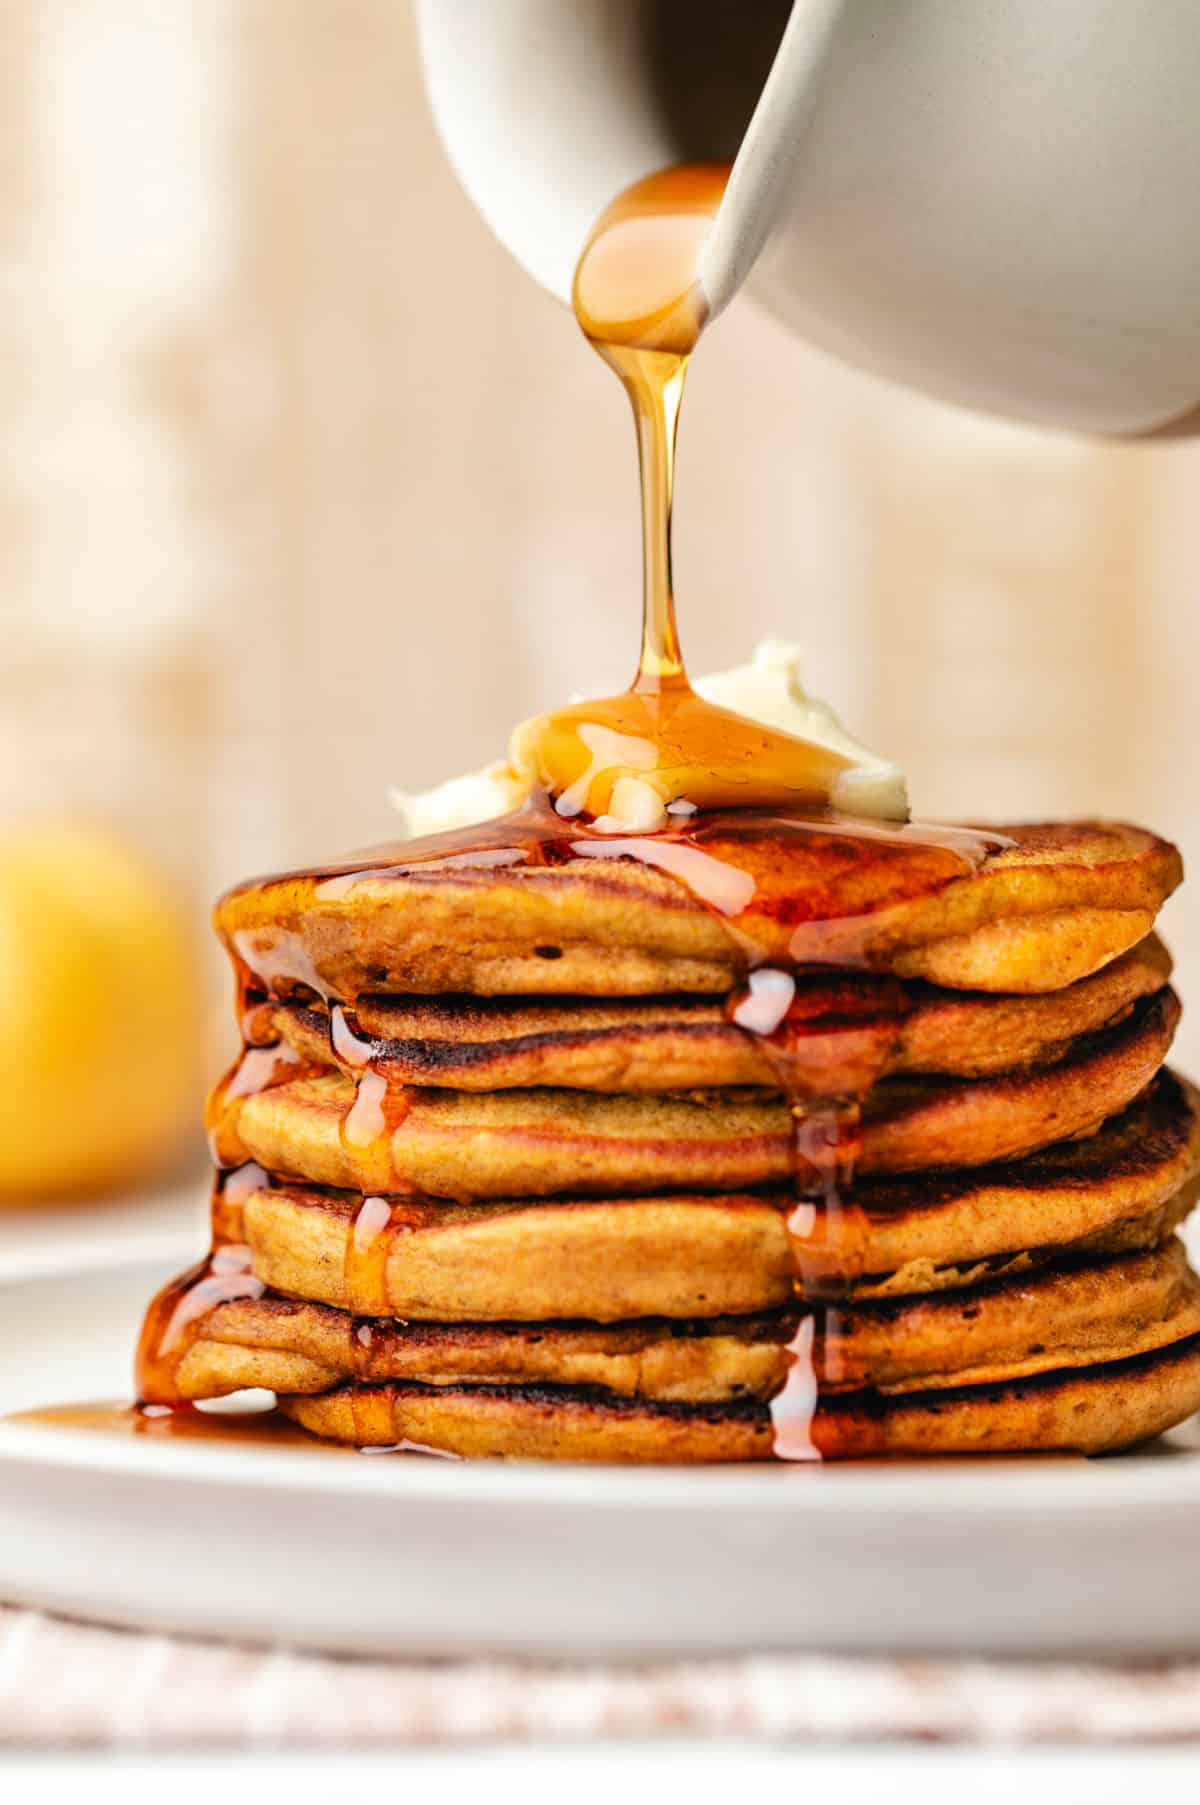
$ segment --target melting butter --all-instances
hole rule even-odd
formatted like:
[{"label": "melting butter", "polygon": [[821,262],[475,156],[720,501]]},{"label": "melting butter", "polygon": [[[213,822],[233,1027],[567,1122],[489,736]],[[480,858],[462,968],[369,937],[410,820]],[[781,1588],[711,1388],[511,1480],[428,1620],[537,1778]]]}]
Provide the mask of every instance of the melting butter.
[{"label": "melting butter", "polygon": [[844,756],[850,763],[835,780],[830,803],[837,810],[904,822],[909,816],[907,780],[899,765],[871,753],[845,728],[832,706],[808,693],[803,685],[801,648],[795,643],[772,638],[759,642],[750,663],[697,680],[694,687],[706,700]]},{"label": "melting butter", "polygon": [[[801,650],[789,642],[772,639],[760,643],[749,663],[695,680],[694,688],[704,699],[762,724],[825,748],[850,762],[838,773],[830,796],[833,808],[849,813],[903,822],[909,816],[906,777],[896,764],[873,755],[850,734],[827,703],[810,696],[803,686]],[[512,810],[528,797],[531,777],[521,764],[520,745],[528,739],[529,722],[514,731],[509,760],[499,760],[475,772],[456,777],[420,794],[395,789],[389,793],[413,837],[466,827]],[[649,783],[627,775],[615,785],[607,813],[594,824],[604,831],[631,833],[655,831],[666,823],[666,810],[659,794]]]}]

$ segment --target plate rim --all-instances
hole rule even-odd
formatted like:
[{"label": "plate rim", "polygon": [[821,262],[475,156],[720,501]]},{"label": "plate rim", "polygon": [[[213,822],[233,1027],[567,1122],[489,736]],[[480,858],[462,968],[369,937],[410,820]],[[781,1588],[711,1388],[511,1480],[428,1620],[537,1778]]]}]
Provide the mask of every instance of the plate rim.
[{"label": "plate rim", "polygon": [[[1055,1454],[949,1456],[925,1460],[804,1463],[753,1463],[685,1466],[454,1459],[422,1456],[353,1458],[354,1450],[315,1445],[313,1449],[170,1441],[105,1434],[103,1430],[22,1420],[28,1407],[0,1418],[0,1472],[32,1465],[99,1475],[127,1475],[170,1484],[229,1485],[316,1495],[403,1498],[446,1505],[496,1503],[620,1511],[776,1513],[798,1509],[795,1486],[808,1486],[802,1497],[805,1514],[853,1513],[1021,1518],[1035,1514],[1115,1513],[1200,1500],[1200,1446],[1093,1458]],[[70,1280],[122,1283],[143,1275],[152,1282],[161,1255],[141,1248],[102,1266],[87,1259],[0,1280],[0,1298],[12,1287],[54,1286]]]},{"label": "plate rim", "polygon": [[[1035,1514],[1121,1513],[1158,1504],[1195,1503],[1200,1494],[1200,1473],[1187,1453],[1149,1457],[1137,1465],[1063,1457],[981,1457],[933,1462],[801,1465],[801,1470],[765,1464],[734,1466],[632,1466],[521,1461],[459,1461],[420,1457],[353,1459],[352,1449],[329,1459],[330,1450],[243,1448],[130,1440],[92,1429],[24,1422],[17,1416],[0,1419],[0,1478],[7,1467],[32,1465],[185,1484],[226,1485],[322,1495],[401,1498],[452,1505],[504,1502],[623,1511],[791,1512],[799,1507],[793,1486],[808,1485],[801,1502],[806,1515],[880,1511],[901,1515],[1022,1516]],[[1115,1484],[1104,1476],[1110,1466],[1120,1474]]]}]

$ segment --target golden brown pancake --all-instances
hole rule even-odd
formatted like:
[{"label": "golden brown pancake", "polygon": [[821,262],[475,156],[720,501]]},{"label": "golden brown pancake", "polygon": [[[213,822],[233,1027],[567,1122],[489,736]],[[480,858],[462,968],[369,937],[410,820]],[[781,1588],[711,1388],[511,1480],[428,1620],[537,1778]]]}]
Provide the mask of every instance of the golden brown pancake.
[{"label": "golden brown pancake", "polygon": [[[407,1446],[471,1457],[506,1457],[594,1462],[704,1463],[772,1459],[776,1439],[769,1406],[756,1401],[704,1405],[621,1399],[597,1388],[385,1385],[348,1386],[314,1397],[280,1397],[283,1412],[320,1437],[372,1446]],[[1129,1360],[1051,1372],[1004,1384],[910,1393],[898,1398],[862,1392],[823,1397],[808,1433],[825,1459],[1044,1451],[1089,1454],[1114,1451],[1158,1435],[1200,1408],[1200,1337],[1191,1337]]]},{"label": "golden brown pancake", "polygon": [[[422,1324],[356,1319],[329,1307],[271,1297],[222,1303],[208,1313],[176,1372],[178,1390],[186,1398],[210,1398],[248,1387],[298,1394],[330,1390],[345,1382],[448,1384],[598,1386],[619,1396],[693,1402],[772,1397],[783,1388],[792,1362],[787,1348],[800,1323],[799,1310],[680,1323],[658,1318],[615,1324]],[[925,1298],[838,1308],[835,1326],[817,1337],[813,1362],[823,1392],[869,1388],[887,1393],[996,1382],[1063,1367],[1130,1358],[1200,1331],[1200,1280],[1189,1270],[1181,1241],[1175,1236],[1158,1248]]]},{"label": "golden brown pancake", "polygon": [[[623,996],[725,992],[738,982],[743,961],[723,923],[678,880],[631,857],[579,857],[559,866],[402,864],[407,849],[399,844],[323,872],[293,874],[239,886],[217,904],[216,925],[230,950],[277,995],[297,990],[352,999],[364,994],[440,993]],[[861,957],[873,967],[956,987],[1025,993],[1056,990],[1103,966],[1143,938],[1183,873],[1177,849],[1141,829],[1112,822],[1003,827],[1015,844],[985,857],[978,871],[963,877],[960,862],[913,840],[881,859],[878,839],[820,829],[761,843],[748,855],[744,836],[716,825],[704,835],[704,857],[719,864],[730,856],[752,867],[756,894],[737,922],[766,959],[851,964]]]},{"label": "golden brown pancake", "polygon": [[[738,1190],[788,1180],[793,1172],[793,1116],[781,1096],[760,1092],[602,1095],[561,1089],[471,1093],[422,1088],[393,1094],[403,1105],[403,1119],[394,1122],[386,1097],[356,1087],[340,1074],[298,1079],[252,1095],[233,1095],[214,1115],[215,1144],[227,1164],[255,1161],[271,1171],[330,1186],[388,1193],[410,1191],[458,1199],[553,1195],[569,1188],[576,1196],[682,1189]],[[1168,1050],[1180,1008],[1172,990],[1141,999],[1118,1026],[1075,1041],[1069,1054],[1054,1065],[969,1083],[948,1079],[890,1079],[875,1087],[865,1106],[858,1169],[863,1175],[980,1164],[1018,1156],[1065,1137],[1092,1131],[1136,1096],[1154,1076]]]},{"label": "golden brown pancake", "polygon": [[[360,998],[355,1008],[353,1059],[338,1058],[331,1044],[329,1014],[325,1005],[265,1003],[251,1014],[248,1037],[260,1045],[282,1038],[309,1063],[337,1063],[349,1077],[365,1062],[391,1082],[475,1091],[546,1087],[622,1092],[749,1086],[776,1088],[776,1076],[758,1040],[729,1021],[723,1001],[677,996],[645,1000],[531,999],[452,997]],[[883,1074],[941,1074],[974,1079],[1055,1061],[1067,1052],[1072,1039],[1115,1023],[1140,999],[1162,988],[1171,973],[1170,955],[1153,935],[1099,971],[1058,992],[1021,996],[949,991],[913,981],[903,999],[910,1012],[901,1018],[860,1018],[876,979],[840,974],[802,978],[797,985],[807,1024],[806,1045],[821,1035],[834,1061],[850,1036],[874,1032],[880,1041]]]},{"label": "golden brown pancake", "polygon": [[[695,1317],[747,1314],[786,1306],[793,1296],[794,1258],[787,1231],[789,1199],[743,1193],[715,1196],[692,1193],[680,1196],[459,1205],[412,1199],[393,1199],[391,1239],[381,1278],[385,1311],[409,1319],[462,1322],[580,1318],[607,1323],[640,1316]],[[1064,1249],[1104,1253],[1155,1246],[1191,1208],[1200,1156],[1200,1095],[1166,1072],[1142,1098],[1090,1139],[1063,1143],[1015,1163],[956,1173],[863,1182],[855,1192],[866,1219],[859,1296],[905,1294],[967,1285],[998,1269],[1033,1270]],[[239,1230],[251,1250],[255,1274],[273,1291],[346,1309],[352,1306],[344,1271],[358,1198],[291,1184],[252,1189],[244,1200]]]},{"label": "golden brown pancake", "polygon": [[[219,1167],[212,1256],[154,1300],[139,1349],[139,1386],[154,1401],[212,1398],[251,1386],[275,1391],[284,1414],[331,1441],[474,1456],[672,1462],[1118,1448],[1159,1432],[1200,1406],[1200,1282],[1173,1232],[1200,1193],[1200,1094],[1162,1069],[1180,1012],[1153,921],[1182,874],[1177,850],[1139,828],[1099,821],[1002,829],[999,834],[738,812],[674,816],[662,832],[623,839],[557,816],[545,800],[481,828],[239,887],[217,905],[217,926],[234,960],[245,1055],[212,1096],[209,1121]],[[789,1003],[778,1033],[763,1041],[731,1022],[749,974],[749,1014]],[[839,1103],[836,1149],[831,1105],[798,1106],[801,1097],[862,1097],[861,1119]],[[819,1186],[826,1137],[839,1172]]]},{"label": "golden brown pancake", "polygon": [[922,1298],[855,1302],[852,1308],[839,1309],[830,1354],[817,1370],[824,1391],[871,1389],[886,1394],[995,1383],[1058,1369],[1131,1358],[1200,1332],[1200,1279],[1189,1267],[1183,1242],[1173,1235],[1157,1248],[998,1280]]}]

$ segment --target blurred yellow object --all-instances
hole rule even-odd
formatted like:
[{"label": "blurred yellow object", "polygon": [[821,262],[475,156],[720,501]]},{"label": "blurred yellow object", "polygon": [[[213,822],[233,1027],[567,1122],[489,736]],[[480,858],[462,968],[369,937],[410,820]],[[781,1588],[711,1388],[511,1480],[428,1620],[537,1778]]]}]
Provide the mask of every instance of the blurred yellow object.
[{"label": "blurred yellow object", "polygon": [[198,983],[187,924],[162,877],[113,836],[83,823],[45,819],[0,825],[0,1203],[100,1192],[151,1178],[178,1159],[198,1117]]}]

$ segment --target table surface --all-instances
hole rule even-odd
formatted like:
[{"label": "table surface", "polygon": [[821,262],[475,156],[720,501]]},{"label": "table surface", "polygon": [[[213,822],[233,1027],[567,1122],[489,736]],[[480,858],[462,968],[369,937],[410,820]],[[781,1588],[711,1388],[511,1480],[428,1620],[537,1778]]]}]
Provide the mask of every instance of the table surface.
[{"label": "table surface", "polygon": [[1200,1755],[1175,1749],[1135,1752],[1053,1750],[860,1747],[837,1743],[815,1749],[768,1747],[737,1741],[713,1745],[675,1738],[664,1742],[413,1751],[401,1753],[151,1755],[142,1753],[102,1760],[93,1755],[19,1756],[0,1761],[0,1778],[10,1796],[49,1805],[78,1800],[83,1788],[91,1805],[206,1805],[264,1781],[291,1805],[343,1805],[371,1796],[374,1788],[435,1787],[438,1805],[486,1797],[489,1805],[519,1800],[521,1805],[590,1805],[591,1800],[654,1796],[661,1787],[695,1805],[729,1805],[731,1790],[786,1784],[789,1799],[836,1799],[839,1805],[1011,1805],[1016,1797],[1028,1805],[1127,1805],[1139,1788],[1158,1805],[1194,1805],[1200,1776]]}]

